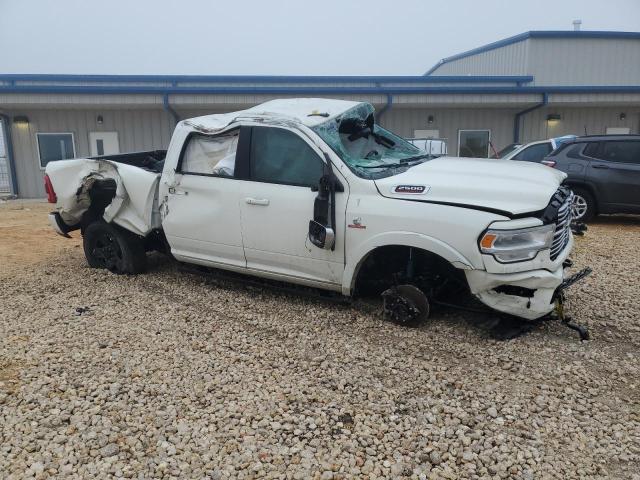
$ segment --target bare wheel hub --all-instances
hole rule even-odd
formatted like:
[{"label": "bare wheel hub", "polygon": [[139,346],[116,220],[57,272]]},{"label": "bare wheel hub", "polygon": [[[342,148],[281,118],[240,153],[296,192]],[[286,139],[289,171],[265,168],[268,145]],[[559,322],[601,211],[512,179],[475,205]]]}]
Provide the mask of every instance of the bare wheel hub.
[{"label": "bare wheel hub", "polygon": [[423,323],[429,316],[430,310],[428,299],[422,291],[413,285],[401,285],[390,288],[382,293],[384,304],[384,314],[385,318],[397,324],[409,327],[416,327]]}]

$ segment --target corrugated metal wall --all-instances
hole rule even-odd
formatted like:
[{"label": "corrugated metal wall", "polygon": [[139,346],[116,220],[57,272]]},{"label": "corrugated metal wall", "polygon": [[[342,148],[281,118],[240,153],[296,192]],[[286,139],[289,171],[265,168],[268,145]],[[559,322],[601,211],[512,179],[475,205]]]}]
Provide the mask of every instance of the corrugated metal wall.
[{"label": "corrugated metal wall", "polygon": [[[510,109],[410,109],[393,109],[385,114],[381,123],[387,128],[405,137],[414,137],[414,130],[430,130],[435,129],[439,130],[440,137],[448,139],[448,150],[450,155],[457,155],[457,139],[459,130],[489,129],[491,133],[491,141],[497,149],[512,142],[513,128],[513,120],[516,110]],[[429,116],[433,116],[433,123],[428,123]]]},{"label": "corrugated metal wall", "polygon": [[531,40],[528,71],[535,76],[535,85],[640,85],[640,39],[550,39],[536,38]]},{"label": "corrugated metal wall", "polygon": [[640,85],[640,39],[574,38],[530,38],[508,45],[445,63],[432,73],[433,76],[446,75],[534,75],[534,80],[530,85],[553,85],[557,86],[570,85]]},{"label": "corrugated metal wall", "polygon": [[[9,115],[26,115],[29,119],[28,125],[12,125],[12,134],[20,196],[28,198],[45,196],[42,180],[44,170],[40,168],[36,136],[36,132],[70,132],[74,134],[76,157],[89,156],[89,131],[118,131],[121,152],[167,148],[174,124],[167,112],[160,110],[97,110],[24,110],[9,112]],[[512,142],[514,115],[523,108],[446,108],[439,106],[416,108],[404,108],[395,106],[382,116],[382,125],[405,137],[412,137],[415,130],[438,130],[441,137],[448,138],[449,153],[456,156],[458,131],[462,129],[490,129],[493,144],[497,150]],[[521,127],[521,141],[528,142],[568,134],[585,134],[585,127],[588,134],[603,134],[607,127],[629,127],[632,133],[640,133],[640,107],[591,107],[583,108],[550,106],[532,112],[524,116]],[[182,118],[222,112],[230,109],[219,106],[200,107],[178,110]],[[550,124],[545,120],[549,113],[561,114],[561,121]],[[97,125],[98,115],[103,116],[103,124]],[[625,112],[625,120],[620,119],[621,112]],[[433,116],[433,123],[428,122],[429,116]]]},{"label": "corrugated metal wall", "polygon": [[432,75],[527,75],[531,74],[528,64],[529,40],[524,40],[516,43],[445,63],[438,68]]},{"label": "corrugated metal wall", "polygon": [[[121,152],[167,148],[173,126],[167,113],[160,109],[155,110],[22,110],[11,114],[26,115],[30,122],[26,125],[12,125],[12,136],[14,144],[16,169],[18,181],[19,195],[25,198],[44,197],[43,176],[45,171],[40,168],[36,133],[41,132],[61,133],[70,132],[74,134],[75,151],[77,157],[89,156],[89,131],[117,131]],[[103,123],[98,126],[97,121],[98,114],[103,117]]]}]

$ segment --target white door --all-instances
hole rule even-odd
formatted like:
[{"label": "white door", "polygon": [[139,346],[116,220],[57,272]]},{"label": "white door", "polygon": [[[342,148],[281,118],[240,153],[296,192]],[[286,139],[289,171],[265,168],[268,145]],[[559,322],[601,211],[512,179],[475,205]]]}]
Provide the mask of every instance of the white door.
[{"label": "white door", "polygon": [[112,155],[120,153],[118,137],[118,132],[89,132],[90,154],[92,156]]},{"label": "white door", "polygon": [[244,268],[246,264],[242,242],[240,219],[240,186],[243,182],[234,178],[234,168],[238,131],[212,137],[198,134],[189,136],[184,152],[178,162],[177,171],[168,185],[166,206],[163,210],[163,228],[173,255],[179,260],[221,267],[227,266]]},{"label": "white door", "polygon": [[317,195],[311,188],[317,186],[323,172],[324,161],[318,150],[292,130],[274,127],[252,127],[249,160],[249,180],[240,182],[241,193],[240,204],[242,223],[242,235],[247,267],[254,270],[283,275],[293,280],[297,279],[336,286],[341,284],[344,262],[345,211],[348,195],[348,186],[342,178],[344,192],[336,192],[336,240],[334,250],[319,249],[308,240],[309,221],[313,219],[314,201]]}]

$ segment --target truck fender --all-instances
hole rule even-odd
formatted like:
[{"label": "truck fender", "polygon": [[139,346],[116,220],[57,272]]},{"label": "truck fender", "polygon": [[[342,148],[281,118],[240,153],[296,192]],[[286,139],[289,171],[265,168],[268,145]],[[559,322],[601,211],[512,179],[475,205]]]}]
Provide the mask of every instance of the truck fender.
[{"label": "truck fender", "polygon": [[343,276],[342,289],[343,295],[350,296],[354,289],[358,273],[364,261],[373,250],[380,247],[398,245],[418,248],[435,254],[450,262],[454,267],[465,270],[470,270],[474,269],[472,263],[459,252],[449,245],[433,237],[419,233],[402,231],[380,233],[373,236],[356,247],[352,253],[347,252],[347,260]]}]

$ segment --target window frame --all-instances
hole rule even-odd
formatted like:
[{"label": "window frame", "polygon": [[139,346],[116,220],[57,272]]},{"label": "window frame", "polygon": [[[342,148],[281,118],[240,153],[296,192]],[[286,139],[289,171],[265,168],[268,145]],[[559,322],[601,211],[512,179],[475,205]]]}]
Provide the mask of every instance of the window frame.
[{"label": "window frame", "polygon": [[465,158],[478,158],[476,157],[461,157],[460,153],[461,145],[461,136],[463,132],[488,132],[487,151],[486,157],[479,157],[482,158],[489,158],[489,155],[491,147],[491,129],[458,129],[457,155],[458,157]]},{"label": "window frame", "polygon": [[[176,174],[219,178],[232,179],[240,179],[237,173],[237,167],[239,159],[239,155],[238,154],[242,140],[242,130],[240,126],[238,126],[220,133],[212,134],[208,134],[196,131],[191,131],[185,138],[182,145],[175,170]],[[236,162],[234,166],[234,176],[229,176],[210,173],[190,172],[182,170],[183,161],[186,154],[187,147],[194,137],[201,137],[209,139],[224,136],[228,136],[237,130],[238,134],[238,144],[236,152]]]},{"label": "window frame", "polygon": [[246,154],[242,156],[241,161],[246,162],[242,171],[246,173],[246,178],[243,177],[243,180],[259,183],[290,186],[312,189],[318,185],[309,185],[297,183],[283,182],[279,182],[260,180],[252,178],[251,165],[251,148],[253,144],[253,133],[254,129],[277,129],[287,131],[296,136],[306,144],[316,155],[322,166],[322,171],[324,171],[326,167],[326,163],[323,157],[323,153],[318,146],[310,142],[296,130],[282,126],[276,125],[252,125],[247,128],[251,128]]},{"label": "window frame", "polygon": [[[44,171],[46,169],[46,165],[42,166],[42,160],[40,146],[40,135],[71,135],[71,143],[73,151],[73,156],[69,159],[60,159],[65,160],[75,159],[77,154],[75,143],[75,136],[73,132],[35,132],[36,137],[38,156],[40,170]],[[61,161],[59,160],[51,160],[54,161]]]}]

